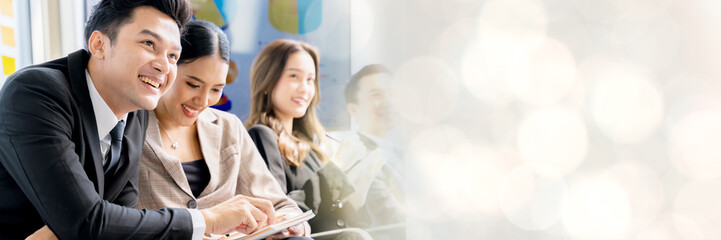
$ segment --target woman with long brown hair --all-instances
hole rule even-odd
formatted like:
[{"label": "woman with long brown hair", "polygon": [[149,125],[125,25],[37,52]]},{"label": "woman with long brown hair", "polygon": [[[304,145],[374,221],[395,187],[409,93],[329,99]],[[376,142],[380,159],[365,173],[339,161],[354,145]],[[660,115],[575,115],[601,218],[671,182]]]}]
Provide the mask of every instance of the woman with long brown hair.
[{"label": "woman with long brown hair", "polygon": [[317,49],[307,43],[286,39],[282,39],[271,42],[263,49],[253,62],[251,69],[251,114],[245,124],[269,169],[288,196],[294,200],[302,210],[313,210],[317,216],[309,221],[311,228],[314,232],[350,227],[361,227],[348,218],[355,215],[350,208],[343,208],[342,200],[354,190],[346,179],[342,171],[331,162],[321,148],[324,141],[325,130],[318,120],[315,109],[320,100],[318,73],[319,63],[319,54]]}]

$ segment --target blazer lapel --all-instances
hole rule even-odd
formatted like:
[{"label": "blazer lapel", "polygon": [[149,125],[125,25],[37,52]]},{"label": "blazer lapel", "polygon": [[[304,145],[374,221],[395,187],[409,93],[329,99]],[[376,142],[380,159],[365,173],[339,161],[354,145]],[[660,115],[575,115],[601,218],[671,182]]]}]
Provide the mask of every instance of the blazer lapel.
[{"label": "blazer lapel", "polygon": [[207,109],[198,116],[197,125],[198,135],[202,153],[210,173],[210,180],[204,191],[201,192],[200,196],[206,195],[218,186],[220,181],[218,177],[220,173],[219,164],[221,156],[220,157],[221,146],[222,128],[217,125],[217,116],[208,109]]},{"label": "blazer lapel", "polygon": [[166,153],[163,149],[162,144],[162,140],[159,129],[157,118],[153,111],[149,111],[149,118],[148,127],[146,133],[146,142],[152,152],[159,161],[160,161],[167,172],[178,186],[187,194],[193,198],[193,195],[189,185],[180,161],[178,158]]},{"label": "blazer lapel", "polygon": [[92,104],[89,94],[85,72],[90,56],[85,50],[80,50],[68,55],[68,66],[69,82],[76,101],[81,111],[82,119],[82,123],[86,147],[87,145],[90,151],[85,153],[85,161],[83,164],[86,172],[90,180],[95,183],[95,187],[100,196],[104,196],[104,180],[102,157],[99,144],[99,140],[96,121]]}]

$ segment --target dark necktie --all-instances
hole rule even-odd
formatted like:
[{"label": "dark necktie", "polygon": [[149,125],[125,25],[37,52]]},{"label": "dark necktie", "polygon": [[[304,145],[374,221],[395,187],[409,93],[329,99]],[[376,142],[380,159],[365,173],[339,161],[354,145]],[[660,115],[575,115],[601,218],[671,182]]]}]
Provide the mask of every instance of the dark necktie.
[{"label": "dark necktie", "polygon": [[106,162],[104,166],[104,170],[105,174],[106,174],[118,164],[122,147],[122,139],[124,131],[125,125],[124,121],[120,120],[116,125],[110,132],[111,139],[111,143],[109,151],[106,155]]}]

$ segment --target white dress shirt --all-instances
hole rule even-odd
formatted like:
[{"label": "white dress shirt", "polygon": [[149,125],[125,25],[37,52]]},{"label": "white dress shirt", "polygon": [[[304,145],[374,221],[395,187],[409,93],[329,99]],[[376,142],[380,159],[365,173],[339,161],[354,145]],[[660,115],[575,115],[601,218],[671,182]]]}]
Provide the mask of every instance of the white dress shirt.
[{"label": "white dress shirt", "polygon": [[[87,84],[95,116],[98,135],[100,142],[101,153],[104,157],[107,154],[111,144],[111,137],[110,132],[120,120],[127,121],[127,112],[121,119],[117,119],[115,115],[105,101],[104,101],[95,87],[93,82],[87,70],[85,71]],[[105,158],[103,158],[103,166],[105,163]]]},{"label": "white dress shirt", "polygon": [[[85,71],[87,84],[95,116],[99,141],[102,155],[104,156],[107,154],[111,144],[111,139],[110,132],[120,120],[127,122],[127,112],[121,119],[117,119],[112,110],[104,100],[96,89],[87,69]],[[193,209],[187,209],[190,213],[193,225],[193,229],[192,240],[202,240],[206,225],[203,217],[199,210]],[[103,166],[105,163],[105,157],[103,157]]]}]

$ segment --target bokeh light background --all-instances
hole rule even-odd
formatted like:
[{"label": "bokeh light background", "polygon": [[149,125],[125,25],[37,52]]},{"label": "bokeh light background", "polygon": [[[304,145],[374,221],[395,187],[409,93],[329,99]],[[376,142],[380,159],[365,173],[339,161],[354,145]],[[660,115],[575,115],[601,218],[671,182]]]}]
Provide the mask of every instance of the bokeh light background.
[{"label": "bokeh light background", "polygon": [[352,1],[351,40],[352,72],[371,62],[386,64],[394,70],[393,99],[405,130],[396,137],[405,150],[408,178],[409,239],[721,239],[721,75],[721,0],[455,0]]}]

